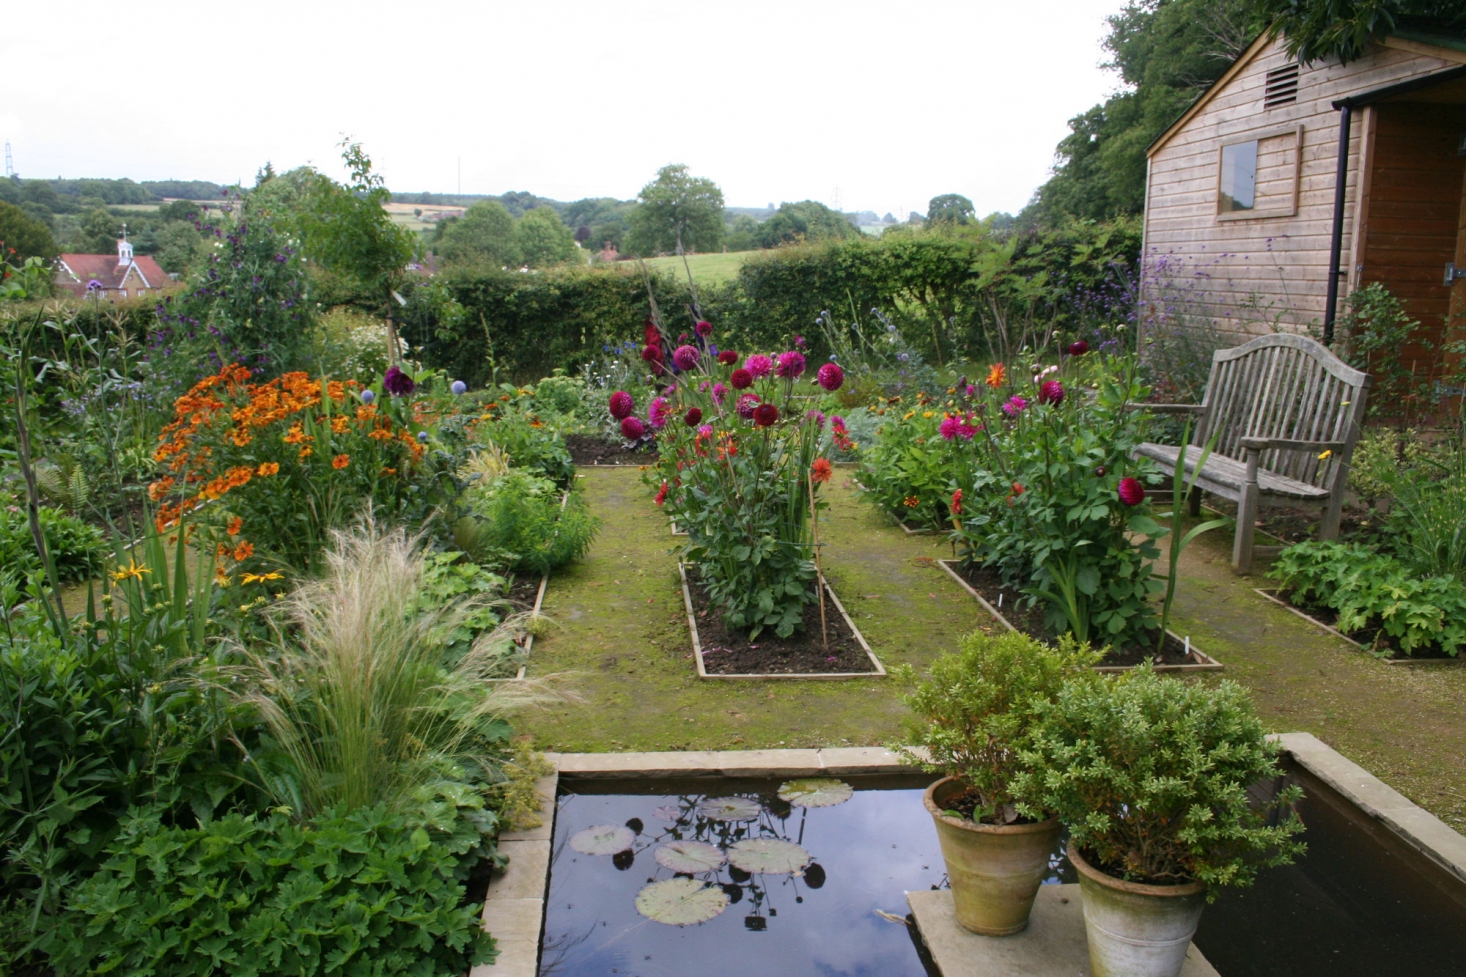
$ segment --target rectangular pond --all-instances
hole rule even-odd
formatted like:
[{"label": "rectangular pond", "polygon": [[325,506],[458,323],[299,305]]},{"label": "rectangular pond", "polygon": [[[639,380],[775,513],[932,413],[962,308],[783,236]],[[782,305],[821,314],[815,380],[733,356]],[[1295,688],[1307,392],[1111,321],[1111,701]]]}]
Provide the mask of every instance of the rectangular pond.
[{"label": "rectangular pond", "polygon": [[[947,885],[938,842],[920,796],[931,777],[905,775],[818,782],[716,778],[656,781],[560,781],[540,968],[540,977],[793,977],[928,977],[935,972],[908,917],[905,892]],[[1307,794],[1301,810],[1309,852],[1297,865],[1265,872],[1252,889],[1224,890],[1204,914],[1195,943],[1222,977],[1386,977],[1466,973],[1466,887],[1305,771],[1289,767]],[[1048,883],[1077,882],[1061,843],[1052,856]]]}]

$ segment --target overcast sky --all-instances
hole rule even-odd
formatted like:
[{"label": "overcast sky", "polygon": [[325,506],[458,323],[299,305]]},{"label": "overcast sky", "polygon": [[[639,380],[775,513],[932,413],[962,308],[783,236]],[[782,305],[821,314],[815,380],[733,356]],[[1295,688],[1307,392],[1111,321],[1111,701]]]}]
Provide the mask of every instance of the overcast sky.
[{"label": "overcast sky", "polygon": [[721,185],[728,205],[753,206],[810,198],[848,210],[923,211],[933,195],[955,191],[972,198],[979,213],[1019,210],[1046,176],[1067,121],[1115,89],[1116,76],[1100,69],[1105,15],[1119,9],[1122,0],[846,0],[733,0],[729,2],[517,0],[332,3],[268,0],[237,4],[156,1],[141,6],[76,0],[64,6],[7,0],[0,45],[7,94],[0,102],[0,139],[9,139],[21,176],[248,181],[267,159],[280,171],[307,162],[339,176],[336,144],[344,133],[361,140],[394,191],[456,191],[476,194],[524,190],[563,201],[589,196],[633,197],[662,164],[680,162]]}]

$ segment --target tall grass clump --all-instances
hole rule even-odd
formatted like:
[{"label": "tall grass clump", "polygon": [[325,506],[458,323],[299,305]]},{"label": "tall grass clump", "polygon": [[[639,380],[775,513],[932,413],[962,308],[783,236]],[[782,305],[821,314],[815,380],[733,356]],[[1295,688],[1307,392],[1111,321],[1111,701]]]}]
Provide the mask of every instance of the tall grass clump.
[{"label": "tall grass clump", "polygon": [[444,666],[443,637],[476,608],[471,601],[436,606],[422,598],[427,563],[420,539],[365,519],[352,531],[335,531],[320,577],[305,583],[281,603],[273,650],[253,657],[243,677],[241,697],[257,709],[277,747],[276,754],[259,757],[258,768],[275,798],[307,817],[341,804],[354,809],[379,804],[401,809],[425,786],[448,781],[491,783],[504,779],[495,757],[507,752],[510,730],[504,715],[536,698],[534,691],[490,681],[513,648],[512,635],[520,622],[512,617],[478,638],[469,652],[449,668]]}]

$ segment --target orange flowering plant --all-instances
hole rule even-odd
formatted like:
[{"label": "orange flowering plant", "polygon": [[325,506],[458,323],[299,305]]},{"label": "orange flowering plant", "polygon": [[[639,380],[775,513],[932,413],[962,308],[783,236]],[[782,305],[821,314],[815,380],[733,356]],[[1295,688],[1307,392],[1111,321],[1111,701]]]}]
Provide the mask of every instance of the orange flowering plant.
[{"label": "orange flowering plant", "polygon": [[[452,398],[423,395],[418,384],[397,373],[397,396],[385,396],[374,388],[293,372],[256,384],[248,367],[232,363],[196,385],[176,401],[173,420],[164,427],[154,457],[164,471],[149,487],[150,498],[159,505],[156,520],[160,531],[175,526],[185,513],[201,510],[189,525],[205,535],[227,573],[249,562],[297,570],[312,570],[332,528],[341,526],[367,505],[380,517],[425,519],[436,504],[452,498],[451,455],[430,451],[439,422],[458,411]],[[391,370],[384,386],[392,387]]]}]

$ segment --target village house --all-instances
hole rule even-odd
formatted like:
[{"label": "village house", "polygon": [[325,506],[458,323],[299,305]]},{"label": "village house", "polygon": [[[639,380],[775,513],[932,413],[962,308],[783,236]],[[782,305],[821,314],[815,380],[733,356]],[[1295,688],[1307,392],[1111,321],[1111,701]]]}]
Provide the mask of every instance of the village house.
[{"label": "village house", "polygon": [[100,292],[102,297],[110,299],[144,296],[158,292],[172,284],[172,279],[151,256],[134,256],[132,245],[128,242],[125,236],[117,241],[117,255],[61,254],[57,262],[55,284],[80,297]]},{"label": "village house", "polygon": [[1401,298],[1409,314],[1421,321],[1434,349],[1405,349],[1402,360],[1429,374],[1439,367],[1439,343],[1453,321],[1461,333],[1466,317],[1466,39],[1402,30],[1351,63],[1326,62],[1304,65],[1288,57],[1285,39],[1260,38],[1149,147],[1144,229],[1148,331],[1175,327],[1177,314],[1202,310],[1228,344],[1276,329],[1313,333],[1329,344],[1351,291],[1377,281]]}]

